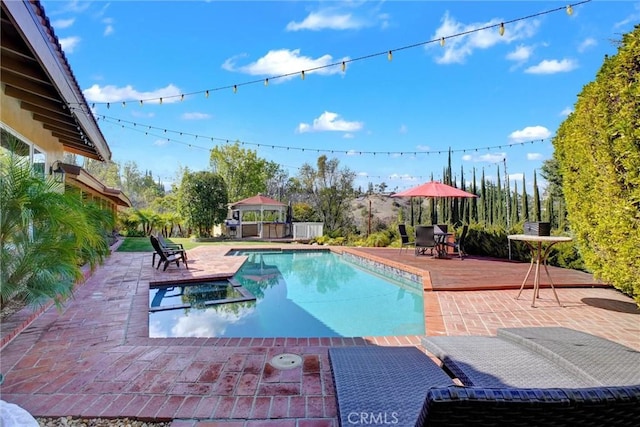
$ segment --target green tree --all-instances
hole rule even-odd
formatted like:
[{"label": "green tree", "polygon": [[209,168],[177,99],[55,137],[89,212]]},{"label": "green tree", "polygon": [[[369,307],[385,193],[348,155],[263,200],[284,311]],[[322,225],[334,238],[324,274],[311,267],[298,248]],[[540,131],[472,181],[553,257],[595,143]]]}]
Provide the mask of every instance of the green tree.
[{"label": "green tree", "polygon": [[83,277],[80,266],[84,261],[93,266],[102,261],[108,252],[108,245],[103,231],[113,226],[113,217],[95,206],[87,207],[74,192],[61,192],[60,185],[51,179],[43,180],[31,167],[26,159],[10,155],[1,157],[0,164],[0,303],[15,298],[35,306],[53,298],[58,306],[72,294],[74,284]]},{"label": "green tree", "polygon": [[[215,147],[211,150],[210,163],[213,173],[217,174],[222,177],[226,185],[229,200],[233,201],[237,201],[254,196],[260,193],[265,194],[267,190],[267,184],[270,180],[274,179],[279,172],[282,172],[277,164],[258,157],[256,150],[245,149],[241,148],[239,142]],[[278,194],[271,194],[272,197]]]},{"label": "green tree", "polygon": [[640,24],[633,31],[624,35],[615,56],[606,57],[594,81],[584,87],[578,98],[574,110],[560,126],[553,140],[555,150],[554,155],[559,165],[569,222],[577,241],[586,266],[598,277],[632,296],[640,303],[640,166]]},{"label": "green tree", "polygon": [[533,210],[532,219],[534,222],[538,222],[542,220],[541,211],[541,202],[539,190],[537,182],[537,175],[534,169],[533,182]]},{"label": "green tree", "polygon": [[228,200],[226,188],[223,178],[215,173],[204,171],[192,173],[186,172],[183,176],[178,196],[179,202],[179,212],[186,219],[189,226],[193,228],[198,237],[211,237],[212,229],[214,225],[222,223],[226,217]]},{"label": "green tree", "polygon": [[316,170],[310,164],[305,164],[300,168],[299,177],[303,189],[310,199],[315,211],[320,215],[328,232],[340,231],[347,235],[351,226],[351,210],[349,204],[354,195],[353,184],[356,176],[354,172],[346,168],[340,169],[338,159],[329,160],[323,155],[318,158]]}]

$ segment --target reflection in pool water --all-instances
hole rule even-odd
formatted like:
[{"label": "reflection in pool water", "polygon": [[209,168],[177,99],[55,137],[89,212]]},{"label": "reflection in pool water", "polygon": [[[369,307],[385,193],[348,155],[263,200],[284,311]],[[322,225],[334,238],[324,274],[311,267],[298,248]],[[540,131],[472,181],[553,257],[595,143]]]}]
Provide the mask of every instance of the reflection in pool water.
[{"label": "reflection in pool water", "polygon": [[204,307],[191,300],[192,307],[149,312],[149,333],[151,337],[301,337],[421,335],[425,333],[422,290],[416,282],[399,281],[361,268],[344,260],[341,256],[326,251],[293,251],[278,253],[261,253],[257,251],[246,251],[248,259],[234,277],[235,285],[241,285],[258,300],[220,304]]}]

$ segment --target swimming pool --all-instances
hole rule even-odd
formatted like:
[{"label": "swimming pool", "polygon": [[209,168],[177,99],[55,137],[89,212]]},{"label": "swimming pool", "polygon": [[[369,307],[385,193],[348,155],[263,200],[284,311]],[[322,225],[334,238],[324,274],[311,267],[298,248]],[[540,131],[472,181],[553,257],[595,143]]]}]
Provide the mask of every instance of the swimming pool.
[{"label": "swimming pool", "polygon": [[[325,251],[294,251],[270,252],[247,250],[236,254],[249,257],[230,282],[228,289],[221,293],[222,285],[217,284],[214,292],[210,289],[189,292],[188,283],[176,287],[180,289],[172,293],[173,302],[162,302],[163,297],[158,295],[159,289],[150,289],[149,337],[343,337],[421,335],[425,332],[422,288],[419,283],[350,262],[340,255]],[[233,290],[240,290],[242,295],[255,297],[255,299],[227,303],[195,301],[193,296],[198,294],[239,296]],[[180,294],[188,294],[189,298],[174,296]],[[151,305],[164,308],[154,310]]]}]

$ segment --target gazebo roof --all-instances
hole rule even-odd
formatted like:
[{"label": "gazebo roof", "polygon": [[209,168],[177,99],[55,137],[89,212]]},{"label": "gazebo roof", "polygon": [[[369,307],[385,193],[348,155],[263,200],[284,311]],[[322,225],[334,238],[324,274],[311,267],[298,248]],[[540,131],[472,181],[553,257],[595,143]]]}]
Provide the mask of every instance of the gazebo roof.
[{"label": "gazebo roof", "polygon": [[259,194],[258,195],[245,199],[239,201],[231,204],[231,208],[239,207],[256,206],[269,206],[284,207],[287,205],[281,202]]}]

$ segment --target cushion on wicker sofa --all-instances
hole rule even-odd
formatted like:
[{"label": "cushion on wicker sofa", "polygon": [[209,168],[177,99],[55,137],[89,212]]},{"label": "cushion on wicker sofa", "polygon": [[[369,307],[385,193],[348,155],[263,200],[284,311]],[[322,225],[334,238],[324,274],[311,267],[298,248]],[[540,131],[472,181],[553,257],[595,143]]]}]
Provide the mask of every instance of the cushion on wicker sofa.
[{"label": "cushion on wicker sofa", "polygon": [[635,385],[640,384],[640,352],[610,340],[572,329],[561,327],[528,327],[524,328],[498,328],[497,337],[506,341],[510,341],[537,353],[577,375],[591,377],[596,384],[608,386]]},{"label": "cushion on wicker sofa", "polygon": [[594,385],[590,378],[577,376],[573,373],[550,361],[543,356],[517,344],[494,337],[484,336],[442,336],[434,337],[428,336],[422,338],[422,344],[429,352],[442,361],[445,367],[466,386],[495,387],[525,387],[529,388],[568,387],[586,387]]}]

